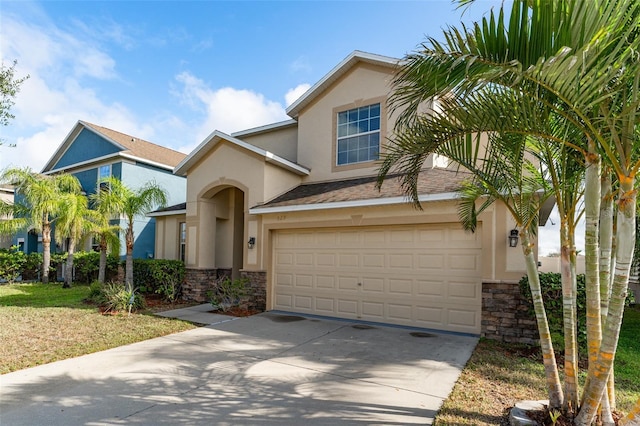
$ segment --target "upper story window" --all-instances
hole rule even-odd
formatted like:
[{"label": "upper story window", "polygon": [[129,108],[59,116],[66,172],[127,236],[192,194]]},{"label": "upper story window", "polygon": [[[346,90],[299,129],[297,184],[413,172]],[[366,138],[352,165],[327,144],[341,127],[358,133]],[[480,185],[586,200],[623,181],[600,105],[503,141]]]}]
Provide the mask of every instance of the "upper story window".
[{"label": "upper story window", "polygon": [[109,188],[108,187],[108,183],[103,181],[106,179],[110,177],[111,177],[111,165],[103,165],[98,168],[98,176],[97,176],[99,184],[99,188],[100,190]]},{"label": "upper story window", "polygon": [[380,103],[370,105],[340,112],[337,115],[337,165],[343,165],[373,161],[379,159],[380,145]]}]

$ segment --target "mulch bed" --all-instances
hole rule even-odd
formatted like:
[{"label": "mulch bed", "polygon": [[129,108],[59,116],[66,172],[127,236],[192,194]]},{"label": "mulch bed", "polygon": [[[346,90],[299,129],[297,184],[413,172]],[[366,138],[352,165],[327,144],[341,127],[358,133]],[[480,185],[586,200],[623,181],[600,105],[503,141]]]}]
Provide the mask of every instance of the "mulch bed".
[{"label": "mulch bed", "polygon": [[[545,426],[569,426],[573,425],[572,419],[568,418],[563,415],[560,416],[554,424],[551,418],[548,409],[543,410],[545,411],[528,411],[527,414],[528,417],[537,422],[538,425]],[[616,425],[623,416],[617,412],[613,412],[612,415]]]}]

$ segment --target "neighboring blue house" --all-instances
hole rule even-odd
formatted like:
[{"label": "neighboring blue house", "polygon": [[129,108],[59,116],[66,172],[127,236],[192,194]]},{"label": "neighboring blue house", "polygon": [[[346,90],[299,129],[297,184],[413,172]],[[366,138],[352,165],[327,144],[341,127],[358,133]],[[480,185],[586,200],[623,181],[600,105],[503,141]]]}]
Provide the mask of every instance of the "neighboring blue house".
[{"label": "neighboring blue house", "polygon": [[[172,174],[172,169],[186,156],[184,154],[117,131],[79,120],[42,170],[42,174],[70,173],[76,176],[87,194],[95,193],[100,179],[110,176],[120,179],[124,184],[133,189],[139,188],[149,181],[155,181],[167,191],[169,206],[186,201],[186,179]],[[155,240],[155,218],[139,217],[135,219],[134,229],[135,237],[134,258],[155,258],[154,248]],[[17,235],[14,243],[23,246],[25,252],[29,253],[42,250],[40,237],[31,232]],[[120,255],[125,256],[124,233],[122,232]],[[127,222],[122,218],[120,225],[124,230]]]}]

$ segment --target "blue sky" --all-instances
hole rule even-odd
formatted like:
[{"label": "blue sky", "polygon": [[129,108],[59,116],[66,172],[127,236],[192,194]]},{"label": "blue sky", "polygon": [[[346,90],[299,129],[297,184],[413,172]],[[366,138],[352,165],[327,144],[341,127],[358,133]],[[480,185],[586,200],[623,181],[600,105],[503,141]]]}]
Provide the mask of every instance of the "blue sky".
[{"label": "blue sky", "polygon": [[16,118],[1,136],[8,142],[17,144],[17,148],[0,147],[0,169],[10,165],[28,166],[39,170],[78,120],[85,120],[183,151],[188,152],[214,129],[230,132],[287,119],[284,108],[355,49],[400,58],[414,49],[429,36],[439,37],[444,26],[478,18],[493,6],[500,5],[499,0],[480,0],[463,14],[450,0],[422,1],[227,2],[207,1],[88,1],[0,2],[0,50],[4,64],[17,60],[18,75],[30,74],[18,96],[14,110]]},{"label": "blue sky", "polygon": [[1,0],[0,5],[0,57],[5,66],[17,59],[17,75],[30,75],[19,93],[13,111],[16,117],[8,127],[1,128],[1,138],[17,147],[0,146],[0,171],[8,166],[28,166],[39,171],[78,120],[85,120],[188,153],[214,130],[232,132],[287,119],[285,108],[355,49],[399,58],[416,49],[428,36],[440,38],[444,27],[477,20],[491,8],[501,5],[501,0],[478,0],[464,12],[449,0],[397,1],[263,1],[259,2],[183,1],[54,1],[32,2]]}]

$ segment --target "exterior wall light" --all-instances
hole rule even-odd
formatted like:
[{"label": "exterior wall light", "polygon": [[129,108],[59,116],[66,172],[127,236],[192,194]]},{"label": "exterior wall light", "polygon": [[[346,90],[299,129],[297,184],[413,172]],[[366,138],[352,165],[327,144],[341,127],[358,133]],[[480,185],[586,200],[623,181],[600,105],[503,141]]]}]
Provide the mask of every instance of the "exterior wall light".
[{"label": "exterior wall light", "polygon": [[509,243],[509,247],[517,247],[518,242],[519,238],[519,231],[516,229],[512,229],[508,238]]},{"label": "exterior wall light", "polygon": [[249,237],[248,243],[248,247],[249,249],[253,249],[255,247],[256,239],[255,237]]}]

